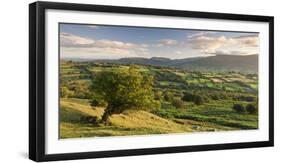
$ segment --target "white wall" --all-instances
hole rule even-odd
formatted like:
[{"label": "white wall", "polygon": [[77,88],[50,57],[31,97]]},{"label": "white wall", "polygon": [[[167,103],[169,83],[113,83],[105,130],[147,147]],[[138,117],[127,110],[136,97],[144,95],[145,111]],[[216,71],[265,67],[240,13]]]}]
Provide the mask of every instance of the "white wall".
[{"label": "white wall", "polygon": [[[28,4],[33,1],[28,0],[3,0],[1,3],[0,15],[1,19],[0,34],[0,72],[1,76],[0,83],[0,162],[31,162],[27,159],[28,143]],[[158,155],[111,158],[92,160],[80,160],[75,162],[90,162],[95,161],[100,163],[115,162],[121,162],[125,163],[149,161],[150,162],[207,162],[225,163],[250,162],[276,162],[280,160],[281,144],[280,140],[281,134],[280,126],[281,120],[278,116],[281,112],[279,108],[281,104],[280,96],[281,86],[277,84],[281,82],[281,76],[278,70],[281,69],[281,57],[280,55],[281,49],[278,45],[281,41],[281,24],[280,5],[277,0],[257,0],[253,1],[237,0],[228,1],[226,0],[196,0],[192,1],[184,0],[143,0],[139,1],[133,0],[110,0],[106,1],[100,0],[68,0],[68,2],[85,3],[112,5],[173,9],[201,11],[220,12],[244,14],[251,14],[275,16],[275,93],[275,148],[262,148],[216,151],[187,153]]]}]

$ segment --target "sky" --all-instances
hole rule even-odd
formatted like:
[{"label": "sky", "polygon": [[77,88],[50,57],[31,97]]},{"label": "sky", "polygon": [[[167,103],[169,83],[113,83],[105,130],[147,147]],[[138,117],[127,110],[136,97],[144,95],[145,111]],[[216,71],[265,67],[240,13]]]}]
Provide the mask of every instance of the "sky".
[{"label": "sky", "polygon": [[163,57],[173,59],[178,59],[196,57],[200,57],[216,55],[247,55],[258,54],[259,50],[259,37],[258,33],[235,32],[225,31],[215,31],[186,29],[140,27],[118,26],[93,25],[79,24],[60,24],[60,57],[63,58],[98,59],[116,59],[130,57],[142,57],[146,58],[157,57]]}]

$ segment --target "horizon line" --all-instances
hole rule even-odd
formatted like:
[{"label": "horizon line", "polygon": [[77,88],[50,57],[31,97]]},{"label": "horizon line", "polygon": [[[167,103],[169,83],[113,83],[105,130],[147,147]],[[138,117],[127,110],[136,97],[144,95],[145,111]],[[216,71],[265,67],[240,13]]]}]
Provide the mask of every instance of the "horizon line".
[{"label": "horizon line", "polygon": [[73,59],[90,60],[113,60],[126,59],[130,58],[141,59],[150,59],[157,58],[173,60],[189,59],[194,58],[201,58],[217,56],[242,56],[240,57],[247,56],[258,55],[258,53],[254,53],[256,54],[240,55],[233,55],[223,54],[219,54],[204,56],[197,56],[193,57],[179,58],[175,59],[166,57],[155,56],[151,57],[125,57],[109,59],[110,58],[91,58],[75,57],[60,57],[60,60],[69,60]]}]

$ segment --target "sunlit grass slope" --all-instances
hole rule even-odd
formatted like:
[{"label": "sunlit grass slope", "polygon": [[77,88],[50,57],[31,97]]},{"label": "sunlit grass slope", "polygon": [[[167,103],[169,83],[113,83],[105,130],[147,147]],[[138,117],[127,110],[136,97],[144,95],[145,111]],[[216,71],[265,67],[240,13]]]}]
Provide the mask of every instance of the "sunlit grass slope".
[{"label": "sunlit grass slope", "polygon": [[112,115],[109,120],[111,125],[105,126],[101,125],[97,126],[89,124],[84,124],[79,121],[81,116],[95,116],[100,118],[103,113],[103,108],[93,108],[89,105],[87,101],[72,99],[61,99],[60,104],[60,138],[71,138],[84,137],[107,136],[115,136],[136,135],[159,134],[172,133],[176,133],[191,132],[192,130],[191,126],[178,124],[174,122],[157,116],[148,112],[142,111],[138,111],[128,110],[121,114]]}]

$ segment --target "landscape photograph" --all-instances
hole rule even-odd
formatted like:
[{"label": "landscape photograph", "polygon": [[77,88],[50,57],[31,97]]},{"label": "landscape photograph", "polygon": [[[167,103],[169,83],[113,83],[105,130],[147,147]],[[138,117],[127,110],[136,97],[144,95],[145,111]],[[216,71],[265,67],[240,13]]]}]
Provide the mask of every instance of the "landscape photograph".
[{"label": "landscape photograph", "polygon": [[59,125],[59,139],[97,137],[130,136],[164,134],[177,134],[227,132],[254,130],[259,129],[258,108],[258,83],[259,33],[253,32],[222,31],[195,29],[187,29],[148,27],[122,26],[87,24],[59,23],[59,30]]}]

